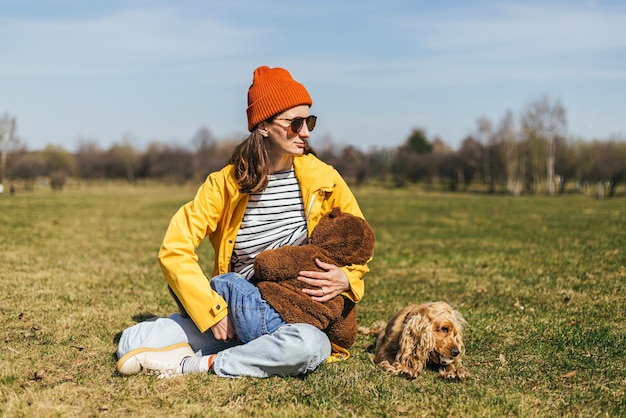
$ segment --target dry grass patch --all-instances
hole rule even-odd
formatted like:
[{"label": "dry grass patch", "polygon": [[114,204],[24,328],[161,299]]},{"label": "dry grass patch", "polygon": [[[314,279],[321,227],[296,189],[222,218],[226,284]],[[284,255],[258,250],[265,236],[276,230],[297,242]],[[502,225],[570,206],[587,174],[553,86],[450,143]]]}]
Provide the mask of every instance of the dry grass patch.
[{"label": "dry grass patch", "polygon": [[[420,190],[360,189],[356,191],[362,207],[377,236],[374,262],[366,279],[366,297],[356,308],[361,326],[385,319],[407,304],[443,299],[459,309],[468,321],[466,363],[474,377],[464,382],[446,382],[429,370],[414,381],[387,376],[371,363],[367,350],[374,338],[360,335],[351,350],[352,358],[342,363],[326,365],[305,378],[223,379],[207,374],[162,381],[147,375],[120,377],[114,371],[117,334],[129,325],[154,315],[167,315],[175,310],[157,264],[156,254],[170,217],[179,206],[193,196],[194,187],[186,187],[110,185],[106,187],[78,188],[54,194],[46,190],[0,198],[0,342],[0,416],[131,416],[135,417],[276,416],[338,417],[351,416],[623,416],[626,412],[626,370],[623,353],[626,340],[626,231],[622,226],[626,200],[599,201],[581,196],[549,198],[426,193]],[[201,263],[209,272],[213,257],[208,246],[201,246]]]}]

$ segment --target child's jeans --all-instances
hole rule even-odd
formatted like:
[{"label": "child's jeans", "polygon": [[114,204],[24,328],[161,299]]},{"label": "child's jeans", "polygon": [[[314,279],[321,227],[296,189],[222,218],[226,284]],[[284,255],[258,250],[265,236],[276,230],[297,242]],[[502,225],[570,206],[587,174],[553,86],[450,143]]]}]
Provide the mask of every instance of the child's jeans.
[{"label": "child's jeans", "polygon": [[270,334],[286,323],[281,317],[262,297],[258,288],[244,277],[236,273],[229,273],[214,277],[211,281],[212,288],[224,298],[228,305],[228,314],[235,329],[237,336],[241,342],[247,343],[265,334]]}]

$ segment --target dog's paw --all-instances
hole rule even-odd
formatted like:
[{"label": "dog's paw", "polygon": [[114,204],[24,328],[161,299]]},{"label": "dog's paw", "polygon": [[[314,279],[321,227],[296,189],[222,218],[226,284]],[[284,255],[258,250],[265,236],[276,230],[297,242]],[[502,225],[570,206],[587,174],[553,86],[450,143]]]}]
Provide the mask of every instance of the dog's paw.
[{"label": "dog's paw", "polygon": [[386,360],[384,360],[378,364],[383,367],[386,371],[392,374],[392,375],[399,376],[412,380],[418,377],[421,373],[421,369],[411,368],[404,365],[396,361],[392,363]]},{"label": "dog's paw", "polygon": [[365,335],[369,335],[372,334],[371,329],[371,327],[359,326],[357,329],[358,332]]},{"label": "dog's paw", "polygon": [[359,333],[366,335],[376,335],[378,334],[385,329],[386,323],[381,321],[374,323],[371,327],[359,326],[357,329]]},{"label": "dog's paw", "polygon": [[457,378],[462,380],[471,377],[471,375],[469,371],[463,367],[459,367],[461,368],[457,368],[456,371]]},{"label": "dog's paw", "polygon": [[462,366],[454,366],[452,365],[445,368],[438,370],[441,378],[455,380],[453,379],[463,380],[468,378],[471,376],[468,370]]}]

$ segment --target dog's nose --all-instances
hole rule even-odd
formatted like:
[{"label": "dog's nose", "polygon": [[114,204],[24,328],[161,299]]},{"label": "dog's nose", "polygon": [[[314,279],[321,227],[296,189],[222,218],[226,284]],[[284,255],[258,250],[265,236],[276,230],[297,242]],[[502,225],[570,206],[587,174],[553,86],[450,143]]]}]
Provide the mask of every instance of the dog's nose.
[{"label": "dog's nose", "polygon": [[457,348],[453,348],[451,351],[452,356],[455,357],[459,355],[460,353],[460,352]]}]

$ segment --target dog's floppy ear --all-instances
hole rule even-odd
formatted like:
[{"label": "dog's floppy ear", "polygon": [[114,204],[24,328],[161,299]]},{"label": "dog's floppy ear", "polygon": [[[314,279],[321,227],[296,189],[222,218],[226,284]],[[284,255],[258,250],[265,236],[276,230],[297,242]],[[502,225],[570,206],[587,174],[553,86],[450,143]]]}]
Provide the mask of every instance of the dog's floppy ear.
[{"label": "dog's floppy ear", "polygon": [[455,340],[461,353],[465,354],[465,347],[463,341],[463,332],[464,328],[467,323],[463,316],[457,311],[453,309],[453,317],[455,322],[456,332],[456,336]]},{"label": "dog's floppy ear", "polygon": [[459,333],[462,332],[463,328],[467,323],[463,316],[462,317],[461,313],[456,310],[452,310],[452,315],[455,321],[456,321],[456,325],[458,329]]},{"label": "dog's floppy ear", "polygon": [[397,361],[418,373],[425,367],[430,352],[434,349],[435,339],[432,329],[432,324],[428,316],[421,313],[416,313],[409,318],[405,319],[405,321],[399,343],[399,349],[397,357]]}]

